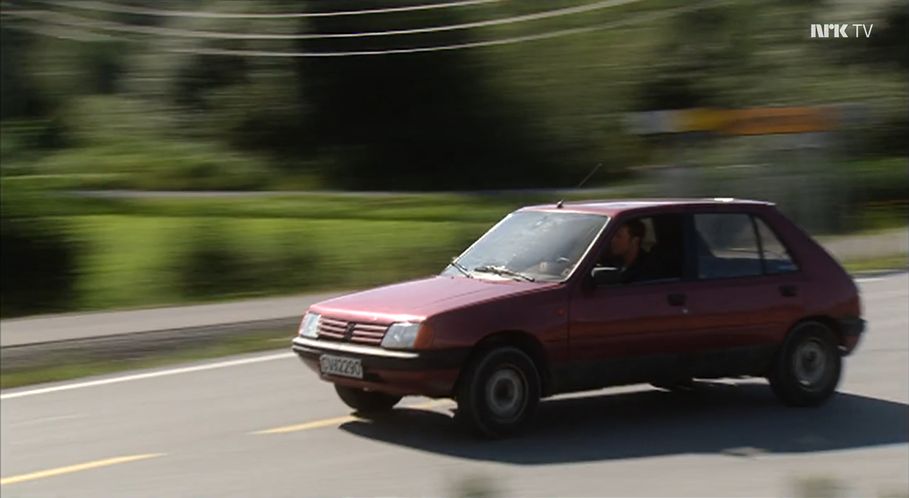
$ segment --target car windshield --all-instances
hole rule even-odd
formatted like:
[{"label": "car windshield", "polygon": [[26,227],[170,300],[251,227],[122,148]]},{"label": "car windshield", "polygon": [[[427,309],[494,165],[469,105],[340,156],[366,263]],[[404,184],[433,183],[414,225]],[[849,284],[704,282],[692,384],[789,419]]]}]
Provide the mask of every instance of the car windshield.
[{"label": "car windshield", "polygon": [[607,216],[566,212],[520,211],[511,214],[490,230],[443,272],[443,275],[466,275],[478,278],[508,278],[532,281],[559,281],[565,279],[572,271],[608,220]]}]

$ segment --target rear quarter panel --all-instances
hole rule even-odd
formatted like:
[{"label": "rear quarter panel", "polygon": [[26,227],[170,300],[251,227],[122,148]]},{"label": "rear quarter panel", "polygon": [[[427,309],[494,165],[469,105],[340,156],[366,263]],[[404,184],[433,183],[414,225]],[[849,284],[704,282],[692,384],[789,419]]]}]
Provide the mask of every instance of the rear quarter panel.
[{"label": "rear quarter panel", "polygon": [[[759,214],[784,241],[803,274],[802,289],[802,299],[805,310],[806,318],[823,318],[835,320],[846,318],[861,317],[861,305],[858,289],[851,277],[839,263],[817,242],[804,231],[772,207],[762,210]],[[848,350],[855,346],[856,339],[843,342]]]}]

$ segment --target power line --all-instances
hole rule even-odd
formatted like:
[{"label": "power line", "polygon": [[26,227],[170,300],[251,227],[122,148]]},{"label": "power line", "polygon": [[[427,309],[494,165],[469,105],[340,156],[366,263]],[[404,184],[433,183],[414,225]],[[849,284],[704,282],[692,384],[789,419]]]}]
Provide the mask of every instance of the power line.
[{"label": "power line", "polygon": [[[329,52],[297,52],[246,50],[212,49],[169,49],[170,52],[206,55],[226,55],[247,57],[314,58],[408,54],[447,51],[507,45],[562,37],[593,32],[666,18],[685,13],[727,3],[732,0],[704,0],[687,6],[634,16],[617,21],[584,27],[566,29],[516,37],[448,45],[375,50]],[[4,11],[2,15],[15,15],[10,11]],[[85,34],[99,34],[87,30]],[[16,16],[26,11],[17,11]]]},{"label": "power line", "polygon": [[328,17],[366,15],[451,8],[500,2],[502,0],[464,0],[441,3],[424,4],[376,9],[328,12],[257,13],[225,13],[205,11],[189,11],[150,9],[97,1],[84,1],[74,2],[54,0],[33,0],[33,1],[67,8],[100,12],[115,13],[162,17],[183,17],[206,18],[235,19],[268,19]]},{"label": "power line", "polygon": [[726,3],[731,0],[710,0],[686,6],[645,15],[634,16],[627,19],[592,26],[559,30],[532,35],[476,42],[448,45],[379,50],[348,51],[338,52],[294,52],[247,50],[213,49],[170,49],[169,51],[177,53],[187,53],[203,55],[226,55],[248,57],[320,58],[335,57],[393,55],[446,51],[506,45],[549,39],[572,35],[592,32],[661,19],[688,12]]},{"label": "power line", "polygon": [[312,39],[350,39],[419,34],[460,30],[511,24],[583,13],[639,2],[643,0],[603,0],[589,4],[491,20],[422,28],[357,33],[307,34],[236,33],[176,29],[163,27],[129,25],[49,11],[9,11],[10,14],[34,19],[41,16],[48,18],[50,23],[111,31],[190,38],[254,40],[289,40]]}]

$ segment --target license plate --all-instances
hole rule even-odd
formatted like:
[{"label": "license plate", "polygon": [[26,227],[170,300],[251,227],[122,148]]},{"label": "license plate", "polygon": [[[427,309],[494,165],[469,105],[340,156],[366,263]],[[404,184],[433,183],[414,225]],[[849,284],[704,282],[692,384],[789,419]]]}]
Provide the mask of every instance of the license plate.
[{"label": "license plate", "polygon": [[359,359],[327,355],[320,356],[320,369],[323,374],[342,376],[363,379],[363,371],[361,362]]}]

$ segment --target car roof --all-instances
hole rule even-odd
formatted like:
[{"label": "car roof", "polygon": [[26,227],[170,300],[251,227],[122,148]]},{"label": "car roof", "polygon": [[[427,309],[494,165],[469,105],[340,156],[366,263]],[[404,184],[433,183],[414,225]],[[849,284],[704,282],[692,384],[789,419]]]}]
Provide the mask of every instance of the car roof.
[{"label": "car roof", "polygon": [[641,210],[650,208],[667,207],[705,207],[728,206],[772,206],[773,203],[763,201],[728,198],[662,198],[660,199],[628,199],[575,201],[562,203],[561,207],[556,203],[542,204],[523,207],[519,211],[555,211],[583,213],[605,215],[614,217],[624,212]]}]

